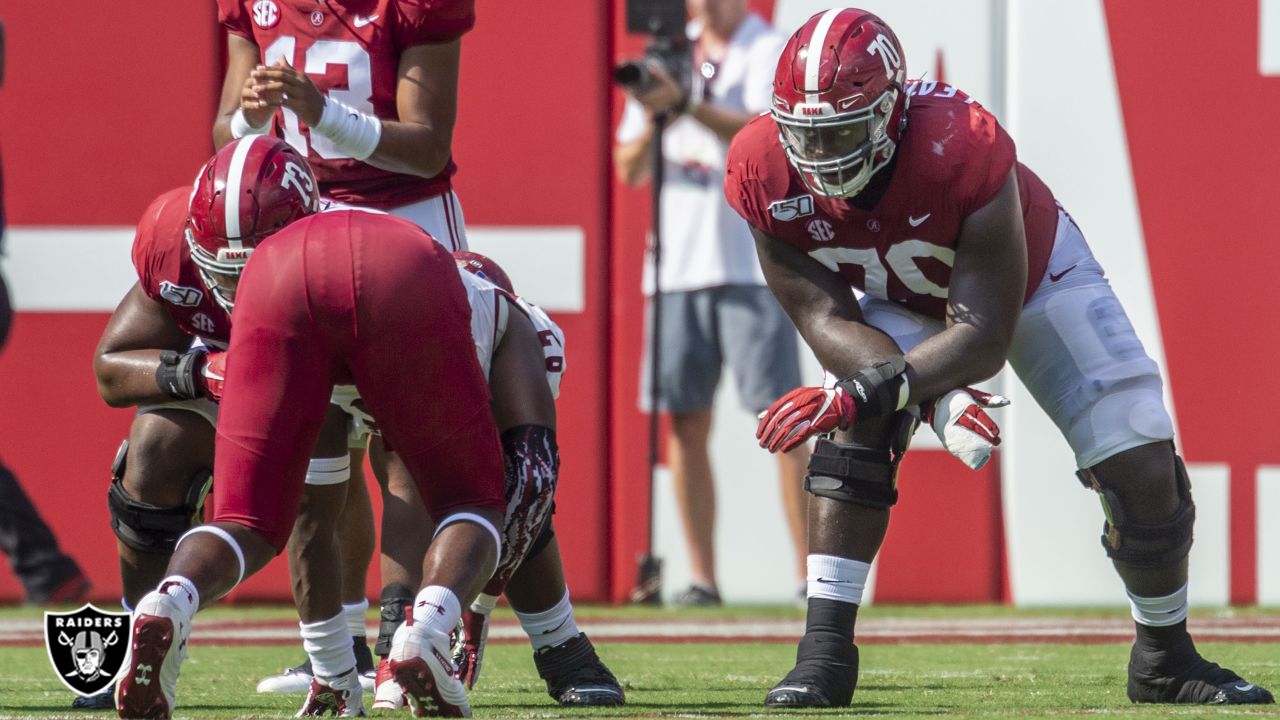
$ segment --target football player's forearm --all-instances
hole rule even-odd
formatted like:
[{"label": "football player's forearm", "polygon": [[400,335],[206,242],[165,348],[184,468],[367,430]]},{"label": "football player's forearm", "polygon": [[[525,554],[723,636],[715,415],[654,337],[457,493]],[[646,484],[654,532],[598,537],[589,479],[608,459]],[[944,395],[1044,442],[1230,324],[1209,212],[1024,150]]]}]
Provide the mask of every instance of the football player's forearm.
[{"label": "football player's forearm", "polygon": [[437,176],[446,168],[451,156],[452,128],[442,131],[421,124],[383,120],[381,137],[375,150],[364,162],[384,170],[430,178]]},{"label": "football player's forearm", "polygon": [[828,319],[822,322],[807,323],[799,326],[802,337],[813,351],[823,368],[838,378],[844,378],[885,359],[903,354],[890,336],[877,329],[859,321],[848,319]]},{"label": "football player's forearm", "polygon": [[158,387],[156,379],[157,370],[160,364],[160,350],[132,350],[118,352],[102,353],[96,357],[94,367],[99,392],[105,402],[112,407],[128,407],[157,402],[168,402],[174,399]]},{"label": "football player's forearm", "polygon": [[910,395],[909,404],[918,404],[934,399],[956,388],[975,384],[991,378],[1003,367],[1009,347],[994,340],[991,333],[985,333],[971,325],[957,324],[929,338],[905,355],[909,366]]}]

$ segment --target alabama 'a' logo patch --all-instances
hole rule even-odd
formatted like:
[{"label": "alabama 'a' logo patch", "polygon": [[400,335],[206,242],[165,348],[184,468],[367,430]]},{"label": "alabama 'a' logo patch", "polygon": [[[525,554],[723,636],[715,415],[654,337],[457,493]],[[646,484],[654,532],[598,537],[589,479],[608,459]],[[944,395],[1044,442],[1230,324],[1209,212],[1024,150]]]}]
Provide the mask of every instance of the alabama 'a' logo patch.
[{"label": "alabama 'a' logo patch", "polygon": [[73,612],[46,612],[44,625],[46,649],[55,674],[70,690],[82,696],[100,693],[110,685],[122,669],[129,641],[130,617],[128,613],[103,611],[89,603]]}]

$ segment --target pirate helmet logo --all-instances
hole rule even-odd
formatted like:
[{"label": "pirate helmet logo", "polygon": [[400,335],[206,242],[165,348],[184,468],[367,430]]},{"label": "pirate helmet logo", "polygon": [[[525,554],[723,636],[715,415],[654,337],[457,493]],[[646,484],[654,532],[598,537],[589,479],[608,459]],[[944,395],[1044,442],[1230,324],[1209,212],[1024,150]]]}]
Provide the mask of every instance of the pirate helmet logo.
[{"label": "pirate helmet logo", "polygon": [[129,626],[129,614],[102,611],[89,603],[75,611],[66,613],[45,612],[45,643],[52,665],[61,682],[78,695],[89,695],[99,693],[110,685],[123,667],[128,640]]}]

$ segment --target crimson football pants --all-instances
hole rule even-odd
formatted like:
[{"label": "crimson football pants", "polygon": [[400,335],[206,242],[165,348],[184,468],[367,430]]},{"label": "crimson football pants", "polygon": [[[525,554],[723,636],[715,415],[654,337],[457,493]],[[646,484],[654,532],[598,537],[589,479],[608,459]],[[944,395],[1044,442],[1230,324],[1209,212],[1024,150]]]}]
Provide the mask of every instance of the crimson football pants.
[{"label": "crimson football pants", "polygon": [[237,523],[258,531],[280,551],[287,541],[298,511],[308,463],[335,383],[354,382],[391,447],[400,453],[432,515],[438,519],[461,507],[505,510],[502,452],[489,406],[488,386],[475,354],[467,300],[452,255],[410,223],[390,216],[351,211],[323,213],[300,221],[262,243],[239,281],[216,444],[214,488],[217,520]]}]

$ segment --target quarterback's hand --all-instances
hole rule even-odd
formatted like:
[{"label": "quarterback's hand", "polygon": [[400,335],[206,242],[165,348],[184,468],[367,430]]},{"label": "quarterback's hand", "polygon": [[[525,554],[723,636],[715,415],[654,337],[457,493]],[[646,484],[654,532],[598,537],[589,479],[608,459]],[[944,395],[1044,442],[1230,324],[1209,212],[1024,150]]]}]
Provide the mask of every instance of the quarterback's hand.
[{"label": "quarterback's hand", "polygon": [[220,402],[223,395],[225,376],[226,353],[222,351],[216,351],[207,353],[200,377],[201,388],[204,396],[215,402]]},{"label": "quarterback's hand", "polygon": [[260,65],[252,71],[249,77],[249,89],[259,97],[261,101],[273,107],[283,107],[293,111],[303,122],[312,127],[319,123],[324,109],[325,98],[313,82],[305,73],[294,68],[283,57],[270,67]]},{"label": "quarterback's hand", "polygon": [[823,434],[838,428],[846,429],[853,424],[856,418],[856,407],[851,397],[841,388],[801,387],[792,390],[776,401],[759,416],[760,420],[756,434],[760,446],[772,452],[787,452],[803,443],[813,436]]},{"label": "quarterback's hand", "polygon": [[924,421],[930,425],[948,451],[971,469],[978,470],[989,460],[994,448],[1001,443],[999,426],[984,410],[1008,406],[1010,401],[1003,396],[992,394],[970,387],[963,387],[947,393],[933,403],[922,407]]},{"label": "quarterback's hand", "polygon": [[458,676],[468,689],[473,689],[480,673],[488,631],[489,613],[477,611],[473,605],[463,612],[460,621],[460,636],[454,647],[454,662],[458,670]]},{"label": "quarterback's hand", "polygon": [[278,98],[273,102],[256,90],[257,83],[251,76],[246,79],[241,91],[240,106],[246,121],[252,126],[258,128],[265,127],[271,120],[279,104]]}]

